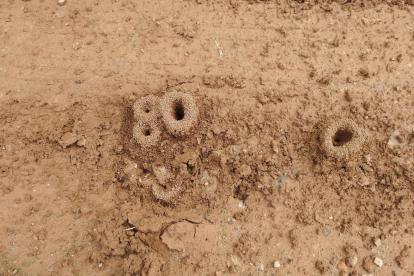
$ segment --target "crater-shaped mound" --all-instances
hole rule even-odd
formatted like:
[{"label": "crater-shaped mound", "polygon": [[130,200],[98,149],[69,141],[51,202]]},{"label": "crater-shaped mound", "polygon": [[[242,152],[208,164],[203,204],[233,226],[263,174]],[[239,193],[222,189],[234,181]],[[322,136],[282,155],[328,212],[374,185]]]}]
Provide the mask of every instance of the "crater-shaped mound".
[{"label": "crater-shaped mound", "polygon": [[139,122],[134,126],[133,131],[133,136],[140,145],[144,147],[147,147],[156,145],[160,139],[161,134],[161,130],[156,122],[147,122],[145,123]]},{"label": "crater-shaped mound", "polygon": [[157,120],[160,114],[159,115],[158,102],[158,97],[157,97],[153,95],[150,95],[143,97],[136,102],[135,103],[133,107],[134,114],[135,118],[138,122],[149,122]]},{"label": "crater-shaped mound", "polygon": [[321,145],[322,149],[326,154],[328,156],[336,158],[341,159],[358,150],[365,140],[365,136],[361,128],[353,121],[349,119],[341,119],[343,120],[336,121],[330,124],[322,130],[320,137]]},{"label": "crater-shaped mound", "polygon": [[168,132],[173,135],[183,135],[187,134],[196,123],[198,118],[198,110],[196,106],[195,102],[192,96],[184,93],[178,92],[170,92],[172,93],[165,94],[160,101],[160,110],[162,117],[164,123]]}]

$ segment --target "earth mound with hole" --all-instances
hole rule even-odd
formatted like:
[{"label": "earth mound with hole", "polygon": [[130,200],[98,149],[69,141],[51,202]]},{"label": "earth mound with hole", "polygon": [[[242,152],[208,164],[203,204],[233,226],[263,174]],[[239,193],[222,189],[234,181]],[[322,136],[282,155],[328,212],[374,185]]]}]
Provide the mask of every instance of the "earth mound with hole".
[{"label": "earth mound with hole", "polygon": [[248,1],[218,0],[152,1],[106,0],[28,1],[8,0],[0,2],[0,210],[0,275],[117,275],[140,276],[171,275],[340,275],[414,275],[414,100],[413,91],[414,39],[413,0],[373,1]]}]

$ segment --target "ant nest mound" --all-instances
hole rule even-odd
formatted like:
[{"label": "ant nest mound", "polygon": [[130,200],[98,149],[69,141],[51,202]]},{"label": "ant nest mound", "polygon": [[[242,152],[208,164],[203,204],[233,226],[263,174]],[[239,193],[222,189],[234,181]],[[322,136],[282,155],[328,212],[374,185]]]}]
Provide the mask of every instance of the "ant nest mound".
[{"label": "ant nest mound", "polygon": [[145,123],[139,122],[134,126],[133,131],[133,136],[140,145],[145,147],[152,146],[156,145],[157,144],[159,140],[161,135],[161,131],[157,123],[155,122],[149,122]]},{"label": "ant nest mound", "polygon": [[[150,188],[153,195],[156,199],[166,202],[171,202],[178,197],[181,191],[180,186],[179,188],[175,181],[172,177],[171,173],[164,167],[159,167],[153,166],[153,173],[155,176],[155,180],[152,179],[150,175],[146,175],[143,179],[139,178],[139,182],[145,187]],[[173,186],[167,190],[166,186]]]},{"label": "ant nest mound", "polygon": [[326,127],[322,132],[320,137],[321,139],[321,145],[323,149],[327,155],[335,158],[340,159],[345,157],[359,149],[359,148],[365,140],[365,137],[360,127],[353,121],[349,119],[342,119],[331,124]]},{"label": "ant nest mound", "polygon": [[165,95],[160,101],[160,111],[165,125],[167,130],[170,134],[177,135],[183,135],[187,133],[196,123],[198,118],[198,110],[195,104],[195,102],[192,96],[184,93],[178,92],[172,92]]},{"label": "ant nest mound", "polygon": [[137,121],[142,122],[148,122],[155,121],[159,116],[158,103],[158,99],[157,97],[153,95],[149,95],[144,97],[140,99],[133,105],[134,115]]},{"label": "ant nest mound", "polygon": [[166,190],[162,187],[159,185],[155,183],[153,183],[151,187],[151,190],[154,197],[159,200],[167,202],[171,202],[174,199],[179,195],[181,191],[180,191],[179,187],[175,186],[170,190]]}]

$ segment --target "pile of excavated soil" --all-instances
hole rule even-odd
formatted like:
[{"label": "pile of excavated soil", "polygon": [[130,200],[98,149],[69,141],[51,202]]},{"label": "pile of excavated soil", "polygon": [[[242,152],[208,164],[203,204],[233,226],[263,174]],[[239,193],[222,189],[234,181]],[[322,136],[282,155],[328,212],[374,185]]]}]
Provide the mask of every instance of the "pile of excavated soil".
[{"label": "pile of excavated soil", "polygon": [[[117,0],[91,1],[69,0],[56,2],[8,0],[0,4],[0,275],[321,275],[414,275],[413,251],[414,241],[414,79],[414,10],[413,1],[287,1],[184,0],[144,1]],[[150,99],[152,104],[143,104],[143,99]]]}]

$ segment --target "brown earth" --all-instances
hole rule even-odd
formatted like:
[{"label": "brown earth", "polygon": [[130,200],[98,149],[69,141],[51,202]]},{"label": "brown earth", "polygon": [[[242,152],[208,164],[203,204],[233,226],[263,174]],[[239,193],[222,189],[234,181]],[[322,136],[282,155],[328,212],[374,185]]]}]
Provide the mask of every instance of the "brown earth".
[{"label": "brown earth", "polygon": [[[0,6],[0,275],[359,275],[414,275],[413,249],[414,213],[414,30],[413,1],[284,1],[190,0],[186,1],[68,0],[59,5],[56,1],[32,0],[2,0]],[[156,146],[143,147],[131,136],[136,122],[132,109],[135,102],[146,95],[162,96],[173,91],[183,92],[194,97],[198,111],[198,122],[184,135],[171,134],[160,124],[161,136]],[[353,129],[339,129],[332,141],[338,148],[351,141],[352,151],[343,157],[324,150],[327,129],[337,126],[344,118]],[[175,195],[162,197],[175,188]],[[352,132],[362,136],[356,141]]]}]

